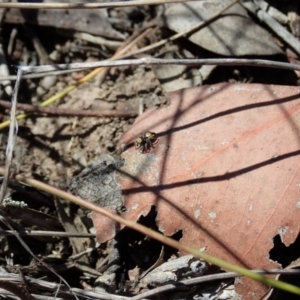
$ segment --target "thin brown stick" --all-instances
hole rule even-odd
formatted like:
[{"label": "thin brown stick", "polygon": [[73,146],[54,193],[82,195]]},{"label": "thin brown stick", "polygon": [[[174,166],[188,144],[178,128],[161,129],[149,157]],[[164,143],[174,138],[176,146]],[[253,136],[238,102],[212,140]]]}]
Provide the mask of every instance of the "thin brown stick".
[{"label": "thin brown stick", "polygon": [[[53,237],[73,237],[80,238],[93,237],[97,236],[95,234],[85,233],[72,233],[68,232],[50,231],[30,230],[28,230],[23,231],[18,231],[18,234],[21,236],[40,236],[44,237],[48,236]],[[14,235],[14,232],[10,230],[0,230],[0,236],[10,236]]]},{"label": "thin brown stick", "polygon": [[[74,110],[66,109],[51,107],[42,107],[28,104],[24,104],[18,103],[17,105],[17,109],[26,112],[37,114],[45,114],[49,116],[66,116],[70,117],[74,116],[83,117],[133,117],[138,115],[138,111],[128,110]],[[11,103],[0,99],[0,106],[7,109],[11,109]]]},{"label": "thin brown stick", "polygon": [[[59,70],[57,71],[47,72],[43,73],[33,74],[23,74],[21,80],[28,79],[32,79],[37,78],[50,76],[57,75],[61,75],[68,74],[76,71],[72,70]],[[0,82],[8,80],[16,80],[17,78],[17,76],[15,75],[10,75],[6,76],[0,76]]]},{"label": "thin brown stick", "polygon": [[16,3],[12,2],[8,3],[0,3],[0,8],[10,8],[31,9],[93,9],[100,8],[127,7],[131,6],[152,5],[156,5],[166,3],[174,3],[187,2],[200,1],[198,0],[135,0],[131,1],[120,1],[116,2],[94,3]]}]

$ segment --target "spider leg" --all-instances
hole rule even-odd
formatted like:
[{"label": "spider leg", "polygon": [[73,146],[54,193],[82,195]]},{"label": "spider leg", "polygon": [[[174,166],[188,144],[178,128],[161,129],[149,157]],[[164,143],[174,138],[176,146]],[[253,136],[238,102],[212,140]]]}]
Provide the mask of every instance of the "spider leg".
[{"label": "spider leg", "polygon": [[154,145],[158,142],[159,138],[155,138],[151,139],[151,141],[152,145]]},{"label": "spider leg", "polygon": [[150,152],[152,147],[153,147],[151,141],[149,140],[147,140],[146,145],[146,153],[149,153]]},{"label": "spider leg", "polygon": [[142,147],[139,148],[139,153],[144,153],[144,148]]}]

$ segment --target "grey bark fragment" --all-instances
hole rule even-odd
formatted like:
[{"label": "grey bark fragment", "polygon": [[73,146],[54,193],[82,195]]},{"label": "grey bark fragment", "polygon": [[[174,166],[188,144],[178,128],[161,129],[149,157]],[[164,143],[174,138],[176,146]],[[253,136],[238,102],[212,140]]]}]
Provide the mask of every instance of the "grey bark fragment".
[{"label": "grey bark fragment", "polygon": [[123,199],[121,191],[119,184],[115,181],[115,171],[119,168],[123,166],[124,162],[123,160],[117,161],[109,155],[104,155],[95,161],[84,169],[77,175],[73,177],[69,185],[68,189],[71,193],[84,199],[94,203],[102,207],[106,207],[108,206],[116,208],[116,210],[120,210],[123,206]]}]

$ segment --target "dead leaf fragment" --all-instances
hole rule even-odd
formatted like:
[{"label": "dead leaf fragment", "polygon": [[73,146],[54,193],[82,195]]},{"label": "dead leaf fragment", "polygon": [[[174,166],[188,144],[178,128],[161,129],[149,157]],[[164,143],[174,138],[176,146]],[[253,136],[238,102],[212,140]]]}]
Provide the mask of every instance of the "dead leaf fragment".
[{"label": "dead leaf fragment", "polygon": [[[90,212],[89,216],[92,220],[95,230],[96,235],[96,239],[100,244],[110,240],[114,238],[117,232],[118,224],[113,220],[101,214],[94,212]],[[114,214],[116,214],[115,208],[111,207],[107,207],[103,208]]]}]

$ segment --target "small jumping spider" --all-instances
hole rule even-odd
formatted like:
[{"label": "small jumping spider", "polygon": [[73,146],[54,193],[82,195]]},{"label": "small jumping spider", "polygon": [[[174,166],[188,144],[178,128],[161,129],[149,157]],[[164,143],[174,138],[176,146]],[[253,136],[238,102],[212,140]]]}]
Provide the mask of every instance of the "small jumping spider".
[{"label": "small jumping spider", "polygon": [[135,140],[135,147],[137,150],[138,148],[140,153],[149,153],[151,150],[151,148],[156,148],[153,146],[157,143],[158,139],[155,133],[153,132],[149,132],[149,131],[145,133],[144,133]]}]

